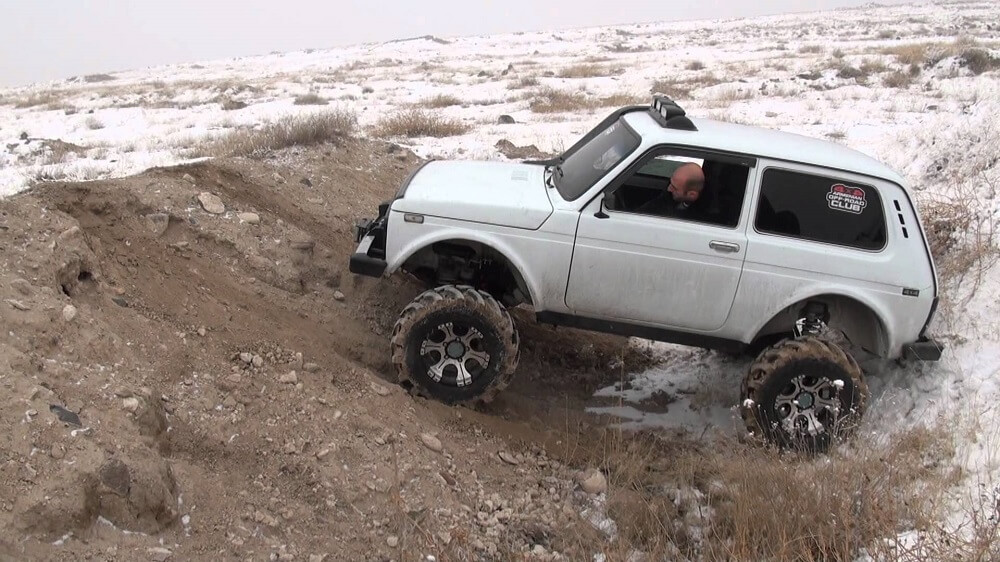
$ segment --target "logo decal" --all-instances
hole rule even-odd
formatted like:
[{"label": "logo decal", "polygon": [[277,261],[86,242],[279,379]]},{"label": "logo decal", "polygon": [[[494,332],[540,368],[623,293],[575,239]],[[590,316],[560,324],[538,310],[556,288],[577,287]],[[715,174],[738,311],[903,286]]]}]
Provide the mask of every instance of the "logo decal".
[{"label": "logo decal", "polygon": [[830,208],[836,210],[848,212],[854,214],[861,214],[866,206],[866,196],[863,189],[856,187],[851,187],[840,184],[835,184],[831,188],[826,197]]}]

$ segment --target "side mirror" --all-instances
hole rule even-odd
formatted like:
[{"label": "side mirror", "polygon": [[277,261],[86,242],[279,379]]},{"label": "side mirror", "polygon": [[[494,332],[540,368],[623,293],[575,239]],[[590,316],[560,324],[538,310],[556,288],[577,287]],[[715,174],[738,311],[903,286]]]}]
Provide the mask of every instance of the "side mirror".
[{"label": "side mirror", "polygon": [[602,210],[605,209],[615,210],[615,201],[614,192],[606,192],[603,197],[602,202]]},{"label": "side mirror", "polygon": [[599,211],[594,214],[595,218],[605,219],[610,217],[605,213],[605,209],[613,209],[614,205],[614,197],[613,193],[605,193],[601,200]]}]

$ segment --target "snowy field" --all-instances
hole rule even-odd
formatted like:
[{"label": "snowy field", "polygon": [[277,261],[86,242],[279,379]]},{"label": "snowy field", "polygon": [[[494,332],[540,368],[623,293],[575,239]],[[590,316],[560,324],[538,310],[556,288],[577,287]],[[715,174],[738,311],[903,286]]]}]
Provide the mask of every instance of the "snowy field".
[{"label": "snowy field", "polygon": [[[1000,482],[1000,324],[1000,275],[992,229],[1000,207],[995,196],[1000,178],[1000,3],[970,1],[856,9],[750,19],[648,24],[460,38],[427,38],[132,70],[0,91],[0,196],[13,194],[40,180],[82,180],[125,175],[202,156],[207,140],[284,117],[340,109],[356,113],[362,134],[372,134],[383,118],[415,109],[468,125],[468,133],[440,138],[397,138],[422,157],[503,159],[498,140],[557,153],[617,106],[647,102],[653,90],[671,94],[690,114],[793,132],[840,142],[885,162],[905,176],[923,207],[952,203],[959,214],[954,231],[945,236],[955,248],[974,248],[983,259],[939,261],[944,303],[932,330],[949,346],[940,364],[902,367],[873,359],[863,360],[873,392],[865,428],[875,438],[915,424],[945,421],[961,428],[959,460],[969,469],[968,490],[994,489]],[[594,412],[619,414],[628,424],[729,431],[745,363],[678,346],[656,345],[664,360],[658,367],[636,376],[627,390],[603,389],[599,396],[623,399],[621,406],[593,408]],[[639,404],[657,395],[671,397],[667,408],[647,413]],[[514,123],[498,124],[501,115],[512,116]]]}]

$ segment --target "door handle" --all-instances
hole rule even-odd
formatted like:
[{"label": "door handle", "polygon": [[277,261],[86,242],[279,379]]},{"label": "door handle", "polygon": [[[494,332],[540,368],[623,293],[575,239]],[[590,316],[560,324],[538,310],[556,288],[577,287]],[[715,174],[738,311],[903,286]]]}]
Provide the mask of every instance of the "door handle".
[{"label": "door handle", "polygon": [[720,252],[727,253],[732,253],[739,252],[740,248],[740,245],[735,243],[720,241],[714,241],[714,240],[709,243],[710,248]]}]

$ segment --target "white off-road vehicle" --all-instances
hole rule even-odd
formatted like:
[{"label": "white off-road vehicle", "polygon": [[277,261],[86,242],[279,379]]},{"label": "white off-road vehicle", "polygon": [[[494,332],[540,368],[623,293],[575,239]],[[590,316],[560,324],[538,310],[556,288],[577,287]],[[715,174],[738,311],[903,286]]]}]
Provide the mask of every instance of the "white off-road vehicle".
[{"label": "white off-road vehicle", "polygon": [[[925,334],[937,303],[936,272],[911,194],[898,174],[867,156],[834,143],[758,128],[691,118],[671,99],[655,95],[651,105],[618,109],[557,159],[523,162],[430,161],[414,172],[374,219],[358,222],[358,249],[349,261],[351,272],[378,277],[403,269],[430,287],[402,311],[391,338],[391,357],[399,378],[421,393],[452,404],[490,399],[509,383],[518,362],[518,331],[506,309],[520,304],[532,307],[539,322],[734,352],[759,352],[742,384],[741,414],[750,432],[776,443],[822,449],[861,418],[868,390],[859,365],[845,349],[858,348],[886,358],[938,360],[942,348]],[[703,170],[704,186],[697,200],[675,214],[669,197],[674,170],[691,162]],[[649,205],[659,197],[668,205]]]}]

